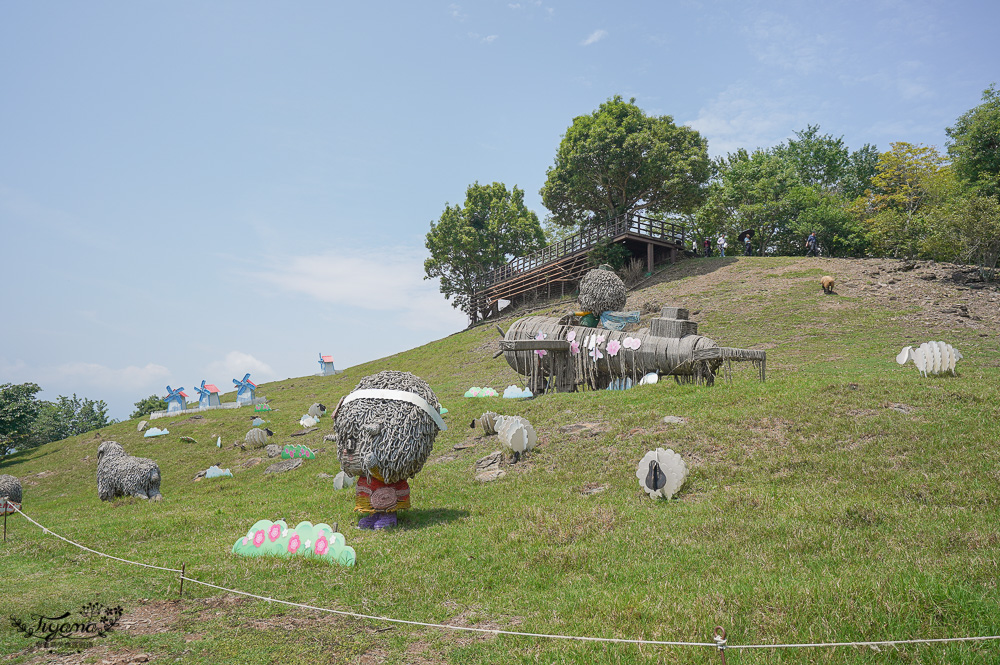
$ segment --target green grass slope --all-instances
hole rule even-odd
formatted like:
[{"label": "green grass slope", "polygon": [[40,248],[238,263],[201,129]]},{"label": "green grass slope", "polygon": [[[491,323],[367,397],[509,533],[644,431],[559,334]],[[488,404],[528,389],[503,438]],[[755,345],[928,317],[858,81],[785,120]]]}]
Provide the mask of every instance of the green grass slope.
[{"label": "green grass slope", "polygon": [[[251,409],[221,410],[154,421],[171,434],[144,440],[133,420],[1,460],[0,471],[23,479],[25,512],[60,535],[114,556],[170,568],[185,564],[188,576],[216,585],[303,604],[413,621],[549,634],[710,643],[713,626],[722,625],[733,645],[1000,635],[1000,593],[997,582],[1000,541],[1000,357],[996,329],[997,292],[895,271],[892,262],[743,258],[688,261],[662,272],[630,295],[629,307],[687,306],[701,333],[724,346],[768,349],[768,381],[759,384],[748,364],[711,388],[667,383],[620,392],[554,394],[527,401],[462,398],[469,386],[524,385],[502,359],[492,360],[499,334],[489,324],[328,377],[304,377],[260,386],[275,410],[265,415],[278,443],[304,443],[321,452],[293,472],[267,476],[264,451],[234,447],[250,427]],[[95,600],[127,609],[121,625],[71,662],[126,662],[141,651],[154,662],[273,663],[719,662],[712,648],[627,645],[468,633],[358,619],[281,606],[187,583],[180,601],[177,574],[131,566],[79,550],[12,515],[0,556],[3,615],[22,618],[70,611]],[[334,448],[321,438],[333,429],[326,418],[314,434],[290,438],[311,402],[334,405],[361,377],[385,369],[409,370],[427,380],[449,412],[428,464],[411,482],[413,506],[391,533],[355,530],[352,490],[334,492],[331,478],[339,469]],[[304,559],[239,558],[229,553],[233,543],[261,518],[338,523],[357,555],[357,567],[346,568]],[[988,642],[895,647],[729,651],[729,663],[1000,662],[1000,643]],[[130,454],[156,459],[163,471],[162,503],[125,499],[103,504],[96,495],[96,450],[101,440],[118,440]],[[474,461],[499,448],[497,440],[467,427],[484,410],[526,416],[539,434],[540,446],[495,482],[475,482]],[[691,472],[677,499],[653,502],[641,491],[633,471],[644,453],[659,446],[672,448],[686,459]],[[904,344],[946,340],[964,352],[957,377],[921,378],[915,368],[892,362]],[[47,662],[36,644],[5,622],[0,628],[0,651],[16,662]],[[234,478],[194,481],[195,474],[213,464],[232,469]],[[837,295],[825,296],[818,285],[822,273],[838,277]],[[560,314],[573,306],[568,298],[540,310]],[[686,418],[684,425],[664,424],[667,414]]]}]

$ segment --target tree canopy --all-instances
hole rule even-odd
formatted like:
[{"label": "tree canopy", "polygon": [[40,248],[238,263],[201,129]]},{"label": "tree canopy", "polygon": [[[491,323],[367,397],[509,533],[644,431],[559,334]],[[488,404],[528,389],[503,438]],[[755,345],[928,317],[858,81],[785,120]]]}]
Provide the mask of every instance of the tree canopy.
[{"label": "tree canopy", "polygon": [[960,180],[972,187],[983,195],[1000,197],[1000,92],[993,84],[984,91],[982,97],[983,103],[968,111],[957,119],[955,125],[945,130],[951,140],[946,146],[956,173]]},{"label": "tree canopy", "polygon": [[0,455],[5,455],[10,451],[24,446],[31,434],[31,428],[37,417],[40,405],[34,396],[42,389],[35,383],[14,384],[6,383],[0,386]]},{"label": "tree canopy", "polygon": [[155,411],[165,411],[168,407],[166,401],[160,396],[155,393],[134,403],[134,410],[130,416],[130,419],[134,419],[141,418]]},{"label": "tree canopy", "polygon": [[484,286],[484,280],[491,271],[502,266],[513,256],[519,256],[545,245],[545,237],[537,215],[524,205],[524,191],[515,186],[509,191],[504,183],[495,182],[490,185],[481,185],[477,182],[467,187],[464,205],[447,206],[438,221],[432,223],[425,244],[431,256],[424,261],[425,279],[439,278],[441,292],[452,300],[452,304],[466,312],[474,322],[478,318],[473,295]]},{"label": "tree canopy", "polygon": [[553,220],[560,225],[581,227],[625,213],[680,213],[693,211],[703,200],[703,188],[711,174],[706,141],[696,130],[675,124],[670,116],[650,117],[634,104],[634,98],[627,102],[616,95],[590,114],[575,118],[560,143],[554,165],[547,170],[547,179],[540,191],[544,205],[551,211]]}]

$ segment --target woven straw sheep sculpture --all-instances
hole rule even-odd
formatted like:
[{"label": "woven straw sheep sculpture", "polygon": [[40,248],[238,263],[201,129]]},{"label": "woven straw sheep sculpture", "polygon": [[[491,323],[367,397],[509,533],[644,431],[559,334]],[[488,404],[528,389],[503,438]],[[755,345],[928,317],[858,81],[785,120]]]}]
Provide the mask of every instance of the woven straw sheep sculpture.
[{"label": "woven straw sheep sculpture", "polygon": [[912,360],[922,376],[942,374],[950,371],[951,375],[956,376],[955,368],[957,361],[963,358],[962,354],[948,343],[932,341],[923,343],[916,350],[911,346],[904,347],[896,359],[898,364],[903,365]]},{"label": "woven straw sheep sculpture", "polygon": [[244,440],[246,445],[256,448],[264,447],[267,443],[267,434],[265,430],[256,427],[250,429],[246,434]]},{"label": "woven straw sheep sculpture", "polygon": [[358,478],[354,510],[363,514],[359,521],[359,527],[365,529],[385,529],[397,525],[397,511],[411,507],[408,480],[421,470],[429,455],[438,432],[447,429],[440,415],[440,404],[427,382],[408,372],[386,370],[362,379],[353,391],[342,400],[333,415],[337,444],[337,455],[344,473]]},{"label": "woven straw sheep sculpture", "polygon": [[160,470],[156,462],[150,459],[134,457],[125,452],[121,445],[113,441],[105,441],[99,446],[98,453],[97,476],[98,495],[102,501],[111,500],[117,496],[134,496],[142,499],[161,500],[162,496],[159,489],[161,478]]},{"label": "woven straw sheep sculpture", "polygon": [[581,281],[578,301],[582,311],[590,312],[597,316],[606,311],[620,311],[624,309],[627,297],[627,290],[624,283],[614,271],[599,268],[588,271]]},{"label": "woven straw sheep sculpture", "polygon": [[[19,508],[22,501],[22,487],[18,478],[14,476],[5,474],[0,474],[0,498],[5,497]],[[6,510],[0,505],[0,515]],[[13,512],[12,508],[5,511],[8,512]]]}]

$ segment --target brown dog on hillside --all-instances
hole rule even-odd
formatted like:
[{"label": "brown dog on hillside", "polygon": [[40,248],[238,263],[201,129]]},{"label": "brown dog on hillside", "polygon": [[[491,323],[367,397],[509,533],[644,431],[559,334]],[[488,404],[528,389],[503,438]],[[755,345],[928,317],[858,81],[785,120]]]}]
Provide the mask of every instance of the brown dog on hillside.
[{"label": "brown dog on hillside", "polygon": [[833,277],[829,276],[823,276],[821,279],[821,285],[824,293],[828,294],[832,294],[834,289],[835,281]]}]

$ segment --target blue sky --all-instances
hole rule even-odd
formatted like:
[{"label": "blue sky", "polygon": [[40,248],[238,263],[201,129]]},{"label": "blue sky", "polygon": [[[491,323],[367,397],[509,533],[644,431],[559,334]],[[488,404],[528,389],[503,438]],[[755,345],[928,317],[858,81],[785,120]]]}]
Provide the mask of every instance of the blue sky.
[{"label": "blue sky", "polygon": [[461,203],[469,183],[499,181],[525,189],[528,206],[545,218],[538,193],[566,127],[614,94],[631,97],[649,114],[667,115],[704,133],[713,156],[777,144],[810,123],[844,139],[850,148],[904,141],[945,148],[945,131],[1000,76],[999,5],[993,2],[619,2],[232,2],[8,2],[0,3],[0,141],[0,382],[37,382],[45,400],[74,393],[108,402],[112,417],[126,418],[136,400],[178,384],[190,389],[204,379],[223,388],[248,371],[259,382],[315,373],[320,351],[344,367],[394,353],[463,329],[466,321],[423,276],[424,236],[448,203]]}]

